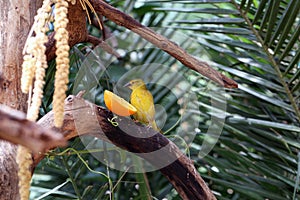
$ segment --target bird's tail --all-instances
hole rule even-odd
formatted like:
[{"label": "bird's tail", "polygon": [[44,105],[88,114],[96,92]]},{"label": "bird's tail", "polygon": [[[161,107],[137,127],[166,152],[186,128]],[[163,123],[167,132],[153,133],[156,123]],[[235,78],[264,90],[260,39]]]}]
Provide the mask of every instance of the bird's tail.
[{"label": "bird's tail", "polygon": [[151,123],[151,127],[155,130],[161,133],[162,134],[163,134],[162,130],[159,128],[158,127],[155,121],[153,120]]}]

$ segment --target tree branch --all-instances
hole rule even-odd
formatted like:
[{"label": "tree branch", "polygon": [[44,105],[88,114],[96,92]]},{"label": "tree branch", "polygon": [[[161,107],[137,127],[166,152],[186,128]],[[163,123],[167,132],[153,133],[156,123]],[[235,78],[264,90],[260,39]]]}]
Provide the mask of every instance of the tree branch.
[{"label": "tree branch", "polygon": [[[201,61],[189,54],[175,43],[155,32],[149,28],[144,26],[130,16],[109,5],[105,1],[99,0],[89,0],[96,12],[106,17],[110,20],[121,26],[123,26],[136,33],[148,41],[169,54],[189,68],[198,72],[204,76],[227,88],[237,88],[238,84],[233,80],[227,77],[214,69],[205,62]],[[79,2],[74,5],[70,5],[68,14],[69,22],[67,27],[69,34],[69,44],[71,47],[80,42],[91,42],[94,46],[98,45],[108,52],[114,55],[118,58],[120,57],[116,51],[102,40],[89,35],[88,34],[86,26],[86,14]],[[54,32],[49,35],[49,40],[46,45],[47,49],[46,53],[48,61],[55,57],[55,47]]]},{"label": "tree branch", "polygon": [[89,35],[88,36],[86,40],[86,42],[92,43],[94,47],[100,46],[98,47],[100,47],[105,51],[108,53],[113,55],[119,59],[121,58],[120,54],[107,43],[103,40],[93,36]]},{"label": "tree branch", "polygon": [[44,127],[39,126],[34,122],[30,121],[25,118],[25,114],[19,111],[10,108],[0,104],[0,139],[8,141],[15,144],[20,144],[32,150],[36,153],[55,147],[60,146],[66,145],[66,141],[62,135],[52,130],[48,130],[43,128]]},{"label": "tree branch", "polygon": [[[92,135],[142,157],[156,167],[159,168],[163,175],[167,177],[184,200],[185,199],[199,199],[204,200],[216,199],[194,167],[192,161],[183,154],[174,143],[170,141],[163,135],[154,131],[153,129],[134,122],[134,121],[127,118],[119,117],[114,121],[118,123],[118,126],[115,126],[108,120],[114,118],[113,114],[104,108],[91,103],[81,98],[81,94],[76,96],[70,95],[65,101],[65,116],[63,126],[58,130],[63,134],[66,139],[70,139],[79,135]],[[51,111],[38,121],[39,125],[57,130],[54,126],[53,113]],[[38,153],[35,157],[35,163],[37,164],[44,156]],[[167,161],[165,160],[172,161],[168,166],[160,166]],[[159,154],[151,153],[159,151]]]},{"label": "tree branch", "polygon": [[110,20],[121,26],[123,26],[136,33],[159,48],[163,50],[172,56],[183,64],[191,69],[196,71],[219,84],[227,88],[236,88],[239,86],[236,82],[215,70],[206,63],[199,60],[189,54],[183,49],[173,42],[161,35],[155,32],[149,28],[144,26],[130,16],[126,14],[111,6],[104,1],[100,0],[89,0],[95,10],[102,15],[106,17]]}]

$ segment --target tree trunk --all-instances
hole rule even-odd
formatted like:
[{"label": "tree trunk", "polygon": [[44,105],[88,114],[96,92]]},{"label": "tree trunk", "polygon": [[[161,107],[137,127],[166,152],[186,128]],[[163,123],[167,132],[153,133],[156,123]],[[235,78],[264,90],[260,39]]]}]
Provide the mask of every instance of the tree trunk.
[{"label": "tree trunk", "polygon": [[[4,104],[17,110],[25,111],[27,106],[26,95],[22,94],[20,87],[20,83],[22,58],[22,51],[34,17],[37,9],[41,5],[40,1],[19,0],[1,1],[0,18],[0,77],[1,75],[0,84],[0,104]],[[0,200],[12,200],[19,199],[17,170],[18,168],[15,159],[17,146],[7,142],[0,141]]]}]

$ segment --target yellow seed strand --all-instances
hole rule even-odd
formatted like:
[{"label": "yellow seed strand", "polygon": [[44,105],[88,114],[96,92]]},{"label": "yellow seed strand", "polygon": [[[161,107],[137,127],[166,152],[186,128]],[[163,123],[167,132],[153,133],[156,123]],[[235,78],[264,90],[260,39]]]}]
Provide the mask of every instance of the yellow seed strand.
[{"label": "yellow seed strand", "polygon": [[[35,80],[32,101],[27,114],[27,119],[32,121],[36,121],[41,103],[41,100],[43,95],[43,91],[45,71],[47,67],[46,55],[45,54],[46,48],[44,44],[46,43],[48,39],[46,35],[46,31],[45,26],[48,19],[51,11],[51,0],[44,0],[42,7],[38,11],[36,18],[26,42],[23,52],[24,56],[24,60],[22,66],[21,89],[23,93],[28,93],[33,81],[34,76]],[[18,173],[19,183],[19,191],[21,200],[28,200],[30,193],[31,169],[33,162],[32,158],[31,151],[25,147],[19,146],[17,150],[16,162],[17,162],[19,169]],[[36,32],[34,36],[32,36],[32,32]]]},{"label": "yellow seed strand", "polygon": [[31,173],[31,169],[33,161],[32,158],[31,151],[25,147],[21,146],[18,146],[17,153],[16,161],[19,167],[18,173],[19,181],[19,187],[20,199],[23,200],[27,200],[29,199],[30,189]]},{"label": "yellow seed strand", "polygon": [[34,121],[38,118],[39,108],[42,102],[43,92],[44,80],[46,69],[48,66],[46,60],[46,55],[41,53],[44,51],[42,49],[39,56],[40,58],[41,56],[40,61],[39,60],[36,64],[37,69],[36,72],[33,93],[32,102],[27,114],[28,115],[27,118],[33,121]]},{"label": "yellow seed strand", "polygon": [[[27,115],[27,119],[34,121],[37,119],[43,95],[44,78],[47,65],[46,57],[45,53],[46,49],[45,44],[48,39],[46,35],[47,28],[46,25],[51,15],[51,4],[55,0],[44,0],[42,6],[38,11],[33,25],[23,51],[24,59],[22,66],[21,88],[24,93],[28,93],[31,87],[34,76],[35,78],[32,100]],[[68,22],[67,16],[68,8],[68,2],[63,0],[57,0],[55,6],[56,7],[55,14],[55,31],[56,33],[55,38],[57,42],[56,45],[57,50],[56,53],[57,70],[56,72],[54,100],[53,104],[55,116],[55,126],[61,126],[63,119],[63,111],[65,95],[67,88],[69,69],[69,57],[68,34],[66,29]],[[31,175],[32,160],[31,151],[25,147],[19,146],[17,152],[16,160],[19,167],[18,177],[19,175],[19,189],[21,200],[25,200],[29,199],[29,194]],[[76,4],[76,0],[67,0],[74,4]]]},{"label": "yellow seed strand", "polygon": [[[40,62],[41,56],[38,56],[39,49],[47,42],[47,39],[45,26],[51,12],[51,0],[44,0],[42,7],[38,10],[34,23],[30,32],[30,34],[26,41],[23,52],[24,56],[24,59],[22,67],[21,88],[22,92],[27,93],[28,93],[33,81],[33,79],[36,69],[36,62]],[[32,32],[35,32],[36,36],[32,36]],[[38,34],[43,34],[41,35]]]},{"label": "yellow seed strand", "polygon": [[69,38],[67,30],[68,18],[67,19],[68,6],[68,2],[64,0],[57,0],[55,7],[55,20],[54,25],[56,44],[56,64],[55,85],[55,89],[53,99],[54,121],[55,126],[61,127],[63,123],[64,101],[66,97],[66,93],[68,81],[69,69],[69,50],[70,48],[68,44],[68,38]]},{"label": "yellow seed strand", "polygon": [[29,89],[32,84],[34,74],[35,70],[35,58],[29,55],[25,55],[24,58],[24,60],[22,66],[21,86],[21,89],[23,93],[28,93],[29,91]]}]

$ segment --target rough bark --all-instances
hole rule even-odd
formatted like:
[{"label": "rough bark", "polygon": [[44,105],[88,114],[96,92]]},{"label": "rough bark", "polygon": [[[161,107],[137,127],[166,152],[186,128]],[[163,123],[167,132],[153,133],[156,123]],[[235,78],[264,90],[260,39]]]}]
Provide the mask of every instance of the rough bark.
[{"label": "rough bark", "polygon": [[59,146],[66,145],[66,141],[60,133],[44,128],[38,125],[34,122],[27,120],[25,113],[18,111],[2,105],[0,105],[0,139],[8,141],[15,144],[19,144],[26,147],[30,149],[35,153],[36,153],[50,149],[50,148]]},{"label": "rough bark", "polygon": [[[0,82],[0,104],[3,104],[18,110],[25,111],[26,109],[26,95],[22,94],[20,88],[21,65],[22,61],[22,50],[35,14],[37,9],[40,5],[41,2],[37,1],[19,0],[12,0],[10,1],[1,1],[0,18],[0,73],[2,78]],[[16,151],[16,146],[8,142],[0,141],[0,199],[3,200],[19,199],[18,186],[17,165],[15,161]]]}]

